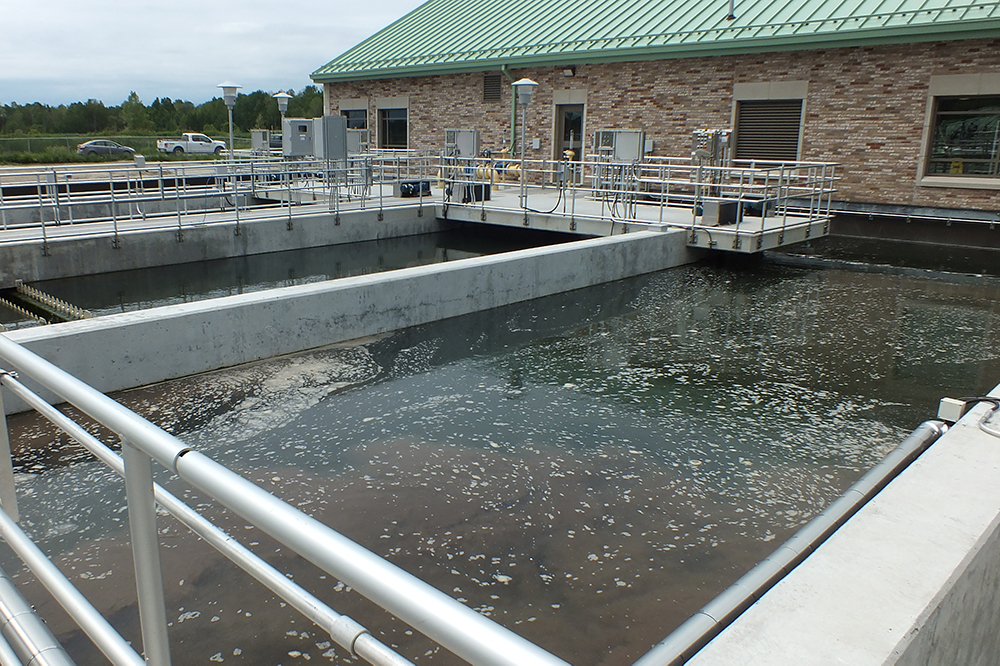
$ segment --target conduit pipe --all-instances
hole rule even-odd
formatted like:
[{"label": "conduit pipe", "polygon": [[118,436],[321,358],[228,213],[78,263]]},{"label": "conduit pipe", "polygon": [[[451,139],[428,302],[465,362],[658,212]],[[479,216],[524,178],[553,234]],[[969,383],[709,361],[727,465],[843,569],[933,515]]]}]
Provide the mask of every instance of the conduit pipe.
[{"label": "conduit pipe", "polygon": [[685,622],[634,664],[634,666],[676,666],[687,661],[801,562],[949,429],[945,423],[933,420],[924,422],[876,465],[775,551]]},{"label": "conduit pipe", "polygon": [[[513,159],[514,153],[515,142],[516,136],[517,114],[517,95],[512,93],[511,122],[511,136],[510,149],[508,157]],[[507,64],[502,64],[500,70],[507,78],[509,83],[512,83],[517,79],[510,73]]]}]

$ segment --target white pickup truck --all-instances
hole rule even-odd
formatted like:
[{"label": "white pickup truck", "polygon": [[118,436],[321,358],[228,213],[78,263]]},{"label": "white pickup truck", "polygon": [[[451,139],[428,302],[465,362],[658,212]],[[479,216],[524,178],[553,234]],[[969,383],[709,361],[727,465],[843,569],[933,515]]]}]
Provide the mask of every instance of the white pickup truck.
[{"label": "white pickup truck", "polygon": [[157,141],[157,147],[160,152],[180,154],[181,153],[211,153],[220,154],[226,149],[225,142],[214,140],[204,134],[194,133],[183,133],[180,140],[162,139]]}]

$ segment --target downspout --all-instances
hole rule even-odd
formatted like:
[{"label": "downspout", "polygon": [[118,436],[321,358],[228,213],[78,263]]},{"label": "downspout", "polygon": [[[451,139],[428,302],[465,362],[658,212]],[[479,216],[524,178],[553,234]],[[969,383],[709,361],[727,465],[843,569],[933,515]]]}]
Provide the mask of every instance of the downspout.
[{"label": "downspout", "polygon": [[[514,147],[516,143],[517,109],[517,98],[512,89],[511,123],[510,121],[511,134],[511,138],[509,146],[509,156],[512,158],[514,154]],[[509,72],[506,63],[500,66],[500,70],[507,78],[510,84],[515,81],[515,77]]]}]

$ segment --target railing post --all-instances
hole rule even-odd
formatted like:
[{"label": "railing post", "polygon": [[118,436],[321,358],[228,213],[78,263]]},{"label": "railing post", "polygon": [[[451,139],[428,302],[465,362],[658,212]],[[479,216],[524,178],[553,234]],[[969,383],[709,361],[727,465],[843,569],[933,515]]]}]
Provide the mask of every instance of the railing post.
[{"label": "railing post", "polygon": [[232,162],[230,166],[232,170],[232,177],[234,197],[235,223],[234,235],[239,236],[241,233],[241,226],[239,214],[239,179],[235,162]]},{"label": "railing post", "polygon": [[180,187],[176,167],[174,173],[174,187],[175,203],[177,219],[177,224],[178,228],[177,233],[177,238],[178,242],[182,242],[184,239],[183,235],[180,192]]},{"label": "railing post", "polygon": [[53,203],[53,219],[57,225],[61,224],[60,201],[58,186],[58,178],[56,170],[54,169],[47,175],[47,179],[52,190]]},{"label": "railing post", "polygon": [[111,210],[114,234],[112,242],[112,247],[116,249],[120,247],[120,241],[118,235],[118,226],[115,194],[114,181],[114,173],[109,170],[109,183],[111,199],[110,210]]},{"label": "railing post", "polygon": [[146,663],[152,666],[169,666],[171,662],[167,630],[154,496],[153,492],[152,461],[147,455],[122,438],[122,449],[129,522],[136,579],[141,630]]},{"label": "railing post", "polygon": [[11,373],[0,370],[0,507],[16,523],[19,519],[12,459],[12,451],[10,446],[6,415],[4,410],[2,382],[3,376]]},{"label": "railing post", "polygon": [[2,226],[4,231],[6,231],[8,226],[7,219],[6,206],[4,200],[2,179],[0,179],[0,221],[2,221]]}]

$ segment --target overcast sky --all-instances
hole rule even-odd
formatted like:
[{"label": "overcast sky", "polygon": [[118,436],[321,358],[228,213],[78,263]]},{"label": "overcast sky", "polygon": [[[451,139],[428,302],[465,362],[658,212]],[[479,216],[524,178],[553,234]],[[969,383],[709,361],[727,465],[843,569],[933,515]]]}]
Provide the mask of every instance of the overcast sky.
[{"label": "overcast sky", "polygon": [[325,0],[278,0],[271,2],[253,0],[0,0],[0,104],[40,102],[54,106],[94,98],[112,107],[121,104],[134,89],[147,106],[157,97],[188,100],[198,104],[220,95],[218,84],[229,80],[242,86],[242,92],[300,90],[311,83],[309,74],[354,45],[421,4],[424,0]]}]

